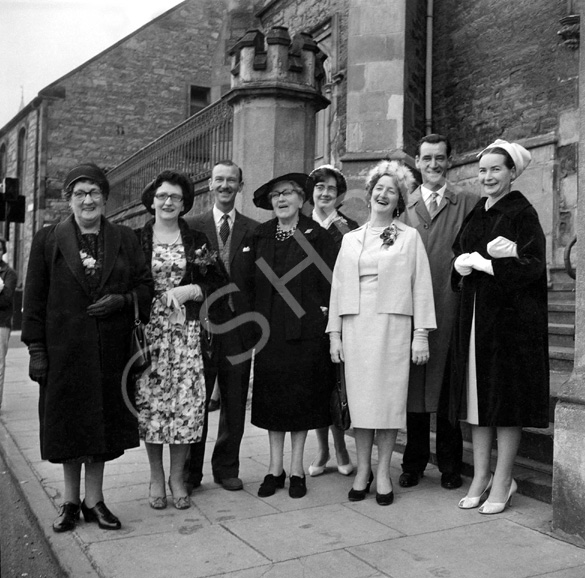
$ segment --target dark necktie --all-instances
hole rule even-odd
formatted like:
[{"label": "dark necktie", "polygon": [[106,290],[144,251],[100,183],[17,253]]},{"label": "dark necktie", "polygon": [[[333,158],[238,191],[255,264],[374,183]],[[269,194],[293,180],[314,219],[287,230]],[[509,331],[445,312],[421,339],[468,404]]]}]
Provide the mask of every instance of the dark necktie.
[{"label": "dark necktie", "polygon": [[221,240],[223,245],[225,245],[228,239],[230,233],[230,229],[228,221],[229,217],[227,214],[224,214],[222,218],[223,221],[220,228],[219,233]]}]

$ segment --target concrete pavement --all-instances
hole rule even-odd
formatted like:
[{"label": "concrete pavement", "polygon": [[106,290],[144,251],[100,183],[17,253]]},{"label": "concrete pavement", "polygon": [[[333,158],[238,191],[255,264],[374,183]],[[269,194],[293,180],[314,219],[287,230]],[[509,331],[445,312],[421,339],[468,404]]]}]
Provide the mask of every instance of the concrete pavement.
[{"label": "concrete pavement", "polygon": [[[266,472],[268,460],[267,433],[248,424],[241,452],[243,491],[228,492],[213,482],[207,460],[203,485],[193,493],[193,508],[181,512],[170,506],[161,512],[148,507],[148,461],[143,447],[128,451],[123,457],[105,465],[105,501],[122,522],[122,530],[110,532],[81,521],[73,533],[55,534],[51,528],[63,490],[61,466],[41,461],[38,444],[37,385],[27,378],[28,355],[15,333],[8,354],[3,408],[0,414],[0,448],[68,577],[75,578],[165,578],[172,576],[191,578],[222,576],[233,578],[381,578],[585,578],[585,550],[560,540],[551,533],[552,506],[518,494],[504,514],[484,517],[475,511],[458,510],[457,503],[468,487],[469,479],[459,491],[442,490],[438,470],[430,465],[420,485],[405,490],[398,486],[401,456],[397,453],[392,461],[396,502],[388,507],[377,506],[372,492],[364,502],[353,503],[346,501],[352,478],[338,474],[333,460],[326,474],[316,478],[307,477],[308,494],[302,499],[290,499],[286,488],[268,499],[257,498],[257,489]],[[211,456],[220,412],[211,413],[207,458]],[[316,446],[314,433],[309,434],[306,452],[306,468],[310,462]],[[349,436],[348,445],[355,464],[355,445]]]}]

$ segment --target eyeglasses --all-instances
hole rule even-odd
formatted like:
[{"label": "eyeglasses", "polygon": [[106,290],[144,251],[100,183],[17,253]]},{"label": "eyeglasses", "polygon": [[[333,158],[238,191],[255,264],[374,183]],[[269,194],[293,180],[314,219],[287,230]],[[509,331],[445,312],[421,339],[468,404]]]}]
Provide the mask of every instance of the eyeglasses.
[{"label": "eyeglasses", "polygon": [[291,189],[286,189],[288,190],[278,191],[273,191],[269,193],[268,198],[271,201],[276,198],[279,198],[281,195],[285,197],[286,200],[290,199],[292,195],[296,193],[297,192]]},{"label": "eyeglasses", "polygon": [[87,195],[91,196],[92,200],[100,200],[104,194],[102,192],[97,190],[89,191],[83,191],[79,190],[72,193],[72,197],[76,200],[84,200]]},{"label": "eyeglasses", "polygon": [[159,192],[154,195],[156,199],[162,202],[166,202],[168,198],[169,199],[170,199],[172,203],[177,204],[183,201],[183,197],[181,195],[173,193],[170,194],[165,192]]}]

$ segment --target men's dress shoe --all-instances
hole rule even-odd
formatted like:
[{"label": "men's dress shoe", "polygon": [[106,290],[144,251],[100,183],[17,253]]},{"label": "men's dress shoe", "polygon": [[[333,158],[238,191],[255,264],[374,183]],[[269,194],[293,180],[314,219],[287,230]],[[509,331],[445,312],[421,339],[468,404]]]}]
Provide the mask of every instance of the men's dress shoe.
[{"label": "men's dress shoe", "polygon": [[94,507],[90,508],[83,501],[81,504],[81,510],[86,522],[97,522],[100,528],[110,530],[117,530],[121,528],[121,522],[107,507],[103,501],[98,502]]},{"label": "men's dress shoe", "polygon": [[489,498],[478,510],[480,514],[497,514],[502,512],[511,505],[511,501],[513,496],[517,490],[517,485],[514,479],[513,479],[509,490],[507,498],[505,502],[501,503],[490,502]]},{"label": "men's dress shoe", "polygon": [[275,476],[271,474],[266,475],[263,482],[260,486],[258,492],[258,497],[268,497],[274,495],[277,488],[283,488],[286,478],[286,474],[284,470],[279,476]]},{"label": "men's dress shoe", "polygon": [[305,496],[307,491],[306,486],[306,476],[297,476],[291,475],[289,485],[289,496],[292,498],[301,498]]},{"label": "men's dress shoe", "polygon": [[462,486],[462,479],[460,473],[443,473],[441,476],[441,486],[445,489],[456,489]]},{"label": "men's dress shoe", "polygon": [[59,509],[59,515],[53,523],[52,527],[55,532],[63,532],[73,530],[80,517],[80,505],[69,502],[64,502]]},{"label": "men's dress shoe", "polygon": [[357,490],[352,487],[348,493],[348,501],[361,501],[365,499],[367,493],[369,493],[371,484],[374,478],[373,472],[370,473],[369,479],[364,490]]},{"label": "men's dress shoe", "polygon": [[220,400],[211,399],[208,406],[208,412],[211,412],[216,411],[220,409]]},{"label": "men's dress shoe", "polygon": [[221,478],[214,474],[214,479],[215,483],[222,485],[223,488],[230,491],[235,491],[243,489],[243,483],[241,479],[237,477],[233,477]]},{"label": "men's dress shoe", "polygon": [[384,506],[390,505],[393,503],[394,499],[394,493],[392,489],[389,493],[385,494],[376,493],[376,501],[379,505]]},{"label": "men's dress shoe", "polygon": [[399,481],[399,485],[405,488],[412,487],[418,485],[420,479],[424,476],[424,472],[403,472],[400,476]]}]

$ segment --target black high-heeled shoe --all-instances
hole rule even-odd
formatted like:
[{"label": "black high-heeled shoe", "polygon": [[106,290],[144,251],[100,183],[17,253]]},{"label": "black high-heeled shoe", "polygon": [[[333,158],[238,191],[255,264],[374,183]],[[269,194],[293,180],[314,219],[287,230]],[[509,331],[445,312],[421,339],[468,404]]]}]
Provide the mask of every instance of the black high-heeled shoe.
[{"label": "black high-heeled shoe", "polygon": [[369,493],[371,484],[373,482],[374,478],[373,472],[371,470],[370,474],[369,479],[364,490],[357,490],[352,487],[348,493],[348,500],[353,502],[360,501],[365,499],[367,493]]},{"label": "black high-heeled shoe", "polygon": [[53,530],[58,533],[73,530],[80,517],[80,508],[79,504],[75,504],[70,502],[66,502],[60,505],[59,515],[52,524]]},{"label": "black high-heeled shoe", "polygon": [[107,507],[103,501],[98,502],[94,507],[90,508],[82,500],[81,509],[86,522],[97,522],[100,528],[108,530],[117,530],[121,528],[121,522]]}]

